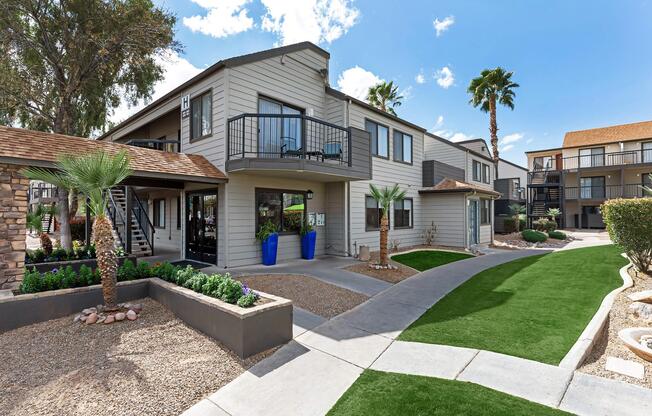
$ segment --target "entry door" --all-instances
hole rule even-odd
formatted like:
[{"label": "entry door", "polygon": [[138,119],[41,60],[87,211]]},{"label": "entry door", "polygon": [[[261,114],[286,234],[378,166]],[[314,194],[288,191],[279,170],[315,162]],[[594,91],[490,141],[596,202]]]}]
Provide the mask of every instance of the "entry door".
[{"label": "entry door", "polygon": [[468,207],[469,229],[469,241],[470,245],[478,244],[479,238],[479,223],[478,219],[479,215],[479,200],[470,200]]},{"label": "entry door", "polygon": [[198,192],[188,193],[186,197],[186,258],[190,260],[194,260],[213,264],[217,264],[217,192],[209,191],[211,192]]}]

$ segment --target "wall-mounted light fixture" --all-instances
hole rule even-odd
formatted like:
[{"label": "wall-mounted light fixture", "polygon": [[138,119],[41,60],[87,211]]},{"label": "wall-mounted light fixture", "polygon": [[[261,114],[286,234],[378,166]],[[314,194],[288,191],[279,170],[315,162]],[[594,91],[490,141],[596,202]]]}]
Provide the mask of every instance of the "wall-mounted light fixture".
[{"label": "wall-mounted light fixture", "polygon": [[306,198],[309,200],[313,199],[314,194],[312,190],[311,191],[310,189],[306,191]]}]

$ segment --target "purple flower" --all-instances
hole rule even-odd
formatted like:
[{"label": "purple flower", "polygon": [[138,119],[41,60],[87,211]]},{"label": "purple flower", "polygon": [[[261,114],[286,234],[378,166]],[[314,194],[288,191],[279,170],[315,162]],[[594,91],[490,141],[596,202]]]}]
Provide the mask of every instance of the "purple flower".
[{"label": "purple flower", "polygon": [[58,270],[57,268],[53,268],[51,272],[51,273],[55,274],[59,271]]}]

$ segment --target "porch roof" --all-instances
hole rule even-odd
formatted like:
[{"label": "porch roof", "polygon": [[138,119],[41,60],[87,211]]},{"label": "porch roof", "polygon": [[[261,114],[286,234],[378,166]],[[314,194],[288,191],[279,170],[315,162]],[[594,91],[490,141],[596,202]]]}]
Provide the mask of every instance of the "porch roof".
[{"label": "porch roof", "polygon": [[435,186],[423,188],[419,190],[419,194],[438,193],[447,193],[462,192],[464,193],[475,192],[492,196],[499,197],[501,193],[478,186],[469,183],[448,178],[444,178]]},{"label": "porch roof", "polygon": [[109,154],[115,154],[122,150],[127,150],[130,157],[134,177],[164,179],[210,183],[227,182],[227,176],[201,155],[166,152],[110,142],[93,140],[72,136],[0,126],[0,162],[31,166],[54,167],[56,162],[61,155],[77,155],[102,150]]}]

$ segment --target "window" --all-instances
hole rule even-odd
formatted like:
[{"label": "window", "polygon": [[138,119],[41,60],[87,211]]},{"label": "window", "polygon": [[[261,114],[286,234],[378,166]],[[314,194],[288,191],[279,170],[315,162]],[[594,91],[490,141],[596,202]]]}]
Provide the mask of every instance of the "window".
[{"label": "window", "polygon": [[154,226],[158,228],[165,228],[165,199],[155,199],[153,205],[154,214],[153,216],[154,222]]},{"label": "window", "polygon": [[398,131],[394,130],[393,141],[394,139],[393,151],[394,149],[394,160],[397,161],[412,164],[412,136],[403,133]]},{"label": "window", "polygon": [[645,142],[643,143],[642,144],[642,161],[643,163],[647,163],[652,162],[652,142]]},{"label": "window", "polygon": [[176,223],[177,229],[181,229],[181,221],[182,217],[181,208],[181,198],[179,197],[176,198],[177,204],[177,209],[176,214],[177,212]]},{"label": "window", "polygon": [[377,202],[373,197],[367,195],[365,198],[365,227],[366,231],[377,230],[380,228],[380,219],[382,214]]},{"label": "window", "polygon": [[402,200],[394,202],[394,228],[411,228],[413,225],[412,220],[413,212],[412,208],[413,202],[411,198],[406,198]]},{"label": "window", "polygon": [[212,95],[210,91],[191,100],[191,141],[205,137],[211,134],[212,130]]},{"label": "window", "polygon": [[580,149],[579,152],[579,162],[580,167],[604,166],[605,162],[605,150],[603,146],[598,148]]},{"label": "window", "polygon": [[535,171],[540,170],[548,170],[552,169],[553,163],[553,161],[552,156],[544,156],[542,157],[536,157],[534,158],[533,167]]},{"label": "window", "polygon": [[272,221],[280,232],[291,233],[299,232],[306,217],[306,213],[305,196],[303,192],[299,191],[269,190],[265,189],[256,189],[256,231],[262,225],[268,221]]},{"label": "window", "polygon": [[269,114],[275,116],[263,117],[258,117],[258,129],[259,135],[257,152],[259,157],[278,157],[279,154],[283,155],[287,154],[295,156],[300,152],[303,147],[302,140],[302,117],[282,117],[283,115],[294,116],[300,116],[304,113],[302,110],[272,99],[260,97],[258,104],[258,112],[261,114]]},{"label": "window", "polygon": [[649,188],[652,188],[652,172],[650,173],[642,174],[642,182],[643,186],[645,186]]},{"label": "window", "polygon": [[605,198],[605,177],[586,177],[584,178],[580,178],[580,198],[584,199]]},{"label": "window", "polygon": [[491,182],[490,179],[491,178],[490,171],[490,166],[486,164],[482,164],[483,169],[482,182],[488,184]]},{"label": "window", "polygon": [[491,223],[490,215],[491,211],[491,204],[490,206],[491,201],[488,199],[481,199],[480,202],[480,210],[481,224],[485,225]]},{"label": "window", "polygon": [[482,172],[481,163],[477,161],[473,160],[473,165],[472,163],[473,171],[473,180],[479,182],[481,181],[481,176]]},{"label": "window", "polygon": [[519,192],[520,188],[520,180],[519,178],[516,178],[512,179],[512,193],[513,199],[521,199],[521,192]]},{"label": "window", "polygon": [[387,127],[369,120],[365,120],[365,130],[370,133],[371,142],[372,154],[376,156],[385,158],[389,158],[389,128]]}]

